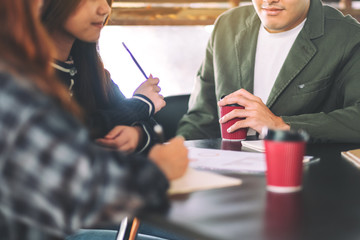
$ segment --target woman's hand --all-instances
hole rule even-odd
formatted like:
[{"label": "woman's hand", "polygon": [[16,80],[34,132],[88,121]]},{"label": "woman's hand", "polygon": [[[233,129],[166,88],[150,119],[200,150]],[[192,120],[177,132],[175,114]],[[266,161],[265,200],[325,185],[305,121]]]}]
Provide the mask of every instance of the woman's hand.
[{"label": "woman's hand", "polygon": [[120,126],[120,125],[115,127],[103,138],[97,139],[96,142],[103,146],[107,147],[128,153],[130,153],[134,152],[140,143],[142,139],[143,134],[142,129],[140,126]]},{"label": "woman's hand", "polygon": [[176,137],[171,139],[168,144],[158,144],[153,147],[150,152],[148,157],[155,163],[158,165],[158,166],[164,173],[169,180],[172,180],[183,176],[187,168],[189,163],[188,154],[188,149],[184,145],[184,139],[181,137]]},{"label": "woman's hand", "polygon": [[155,107],[155,113],[156,113],[166,105],[166,102],[164,101],[164,97],[160,94],[159,93],[162,89],[158,86],[159,80],[158,78],[153,78],[153,77],[150,73],[150,77],[145,81],[135,90],[134,94],[141,94],[149,98],[153,103]]}]

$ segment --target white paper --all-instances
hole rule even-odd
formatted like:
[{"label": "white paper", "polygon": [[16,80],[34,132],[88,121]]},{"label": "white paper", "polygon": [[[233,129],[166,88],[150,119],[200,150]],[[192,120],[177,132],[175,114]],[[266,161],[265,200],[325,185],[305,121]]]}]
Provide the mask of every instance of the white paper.
[{"label": "white paper", "polygon": [[[230,172],[243,173],[251,172],[258,173],[266,173],[266,166],[265,153],[253,152],[236,151],[224,150],[212,149],[200,148],[188,147],[189,151],[190,167],[197,169],[217,170]],[[303,162],[306,163],[313,157],[310,156],[305,156]]]},{"label": "white paper", "polygon": [[170,182],[170,188],[167,193],[171,195],[178,194],[182,194],[191,192],[195,191],[212,189],[217,188],[229,187],[232,186],[239,185],[243,182],[240,179],[236,178],[229,177],[214,173],[205,171],[201,171],[190,168],[188,168],[184,176],[178,179],[174,180]]},{"label": "white paper", "polygon": [[263,153],[246,152],[238,151],[221,150],[215,149],[198,148],[188,147],[189,151],[190,167],[197,169],[223,170],[227,171],[236,172],[266,172],[265,154]]}]

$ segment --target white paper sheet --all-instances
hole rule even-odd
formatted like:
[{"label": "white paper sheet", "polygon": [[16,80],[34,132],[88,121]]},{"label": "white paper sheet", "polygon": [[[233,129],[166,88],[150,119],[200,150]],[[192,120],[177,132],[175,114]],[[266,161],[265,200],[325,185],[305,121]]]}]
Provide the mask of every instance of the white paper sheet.
[{"label": "white paper sheet", "polygon": [[198,148],[188,147],[189,151],[190,167],[197,169],[223,170],[227,171],[236,172],[255,172],[262,173],[266,171],[265,154],[263,153],[246,152],[238,151],[221,150],[215,149]]},{"label": "white paper sheet", "polygon": [[[212,149],[200,148],[188,147],[189,151],[190,167],[197,169],[219,170],[222,171],[240,173],[266,173],[266,166],[265,153],[253,152],[236,151],[224,150]],[[303,162],[308,163],[313,156],[305,156]]]}]

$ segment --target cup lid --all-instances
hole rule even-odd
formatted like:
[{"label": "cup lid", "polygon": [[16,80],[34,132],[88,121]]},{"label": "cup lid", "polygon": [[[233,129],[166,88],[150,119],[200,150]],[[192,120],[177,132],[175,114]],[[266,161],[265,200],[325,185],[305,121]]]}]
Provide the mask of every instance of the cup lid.
[{"label": "cup lid", "polygon": [[[240,105],[235,103],[233,104],[228,104],[224,106],[242,106]],[[220,100],[226,97],[226,95],[222,95],[220,99]]]},{"label": "cup lid", "polygon": [[227,106],[241,106],[238,104],[226,104],[228,105],[224,105]]},{"label": "cup lid", "polygon": [[288,130],[276,130],[272,129],[264,128],[261,134],[264,140],[281,141],[303,141],[307,142],[309,140],[309,136],[304,130],[300,130],[296,131],[292,130],[286,131]]}]

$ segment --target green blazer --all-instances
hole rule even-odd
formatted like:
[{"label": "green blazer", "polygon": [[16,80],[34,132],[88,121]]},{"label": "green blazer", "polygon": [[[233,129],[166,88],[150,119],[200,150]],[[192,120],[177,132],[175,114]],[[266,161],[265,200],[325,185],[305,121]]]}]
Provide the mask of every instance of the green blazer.
[{"label": "green blazer", "polygon": [[[339,11],[328,6],[323,6],[319,0],[311,0],[309,12],[304,26],[294,43],[276,80],[266,104],[275,115],[279,116],[294,129],[303,129],[309,133],[313,141],[354,142],[360,142],[360,24],[350,16],[344,17]],[[217,19],[212,35],[207,46],[205,59],[198,72],[193,91],[190,98],[188,113],[181,119],[177,133],[188,139],[217,138],[221,136],[218,120],[219,114],[217,103],[221,97],[242,88],[253,93],[254,65],[258,31],[261,23],[252,5],[233,9],[226,12]]]}]

